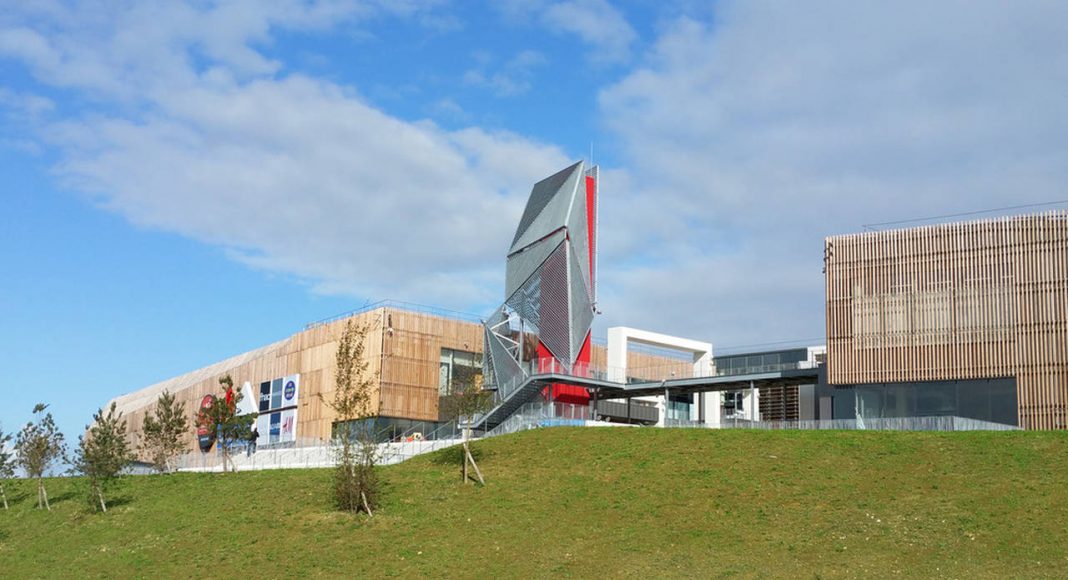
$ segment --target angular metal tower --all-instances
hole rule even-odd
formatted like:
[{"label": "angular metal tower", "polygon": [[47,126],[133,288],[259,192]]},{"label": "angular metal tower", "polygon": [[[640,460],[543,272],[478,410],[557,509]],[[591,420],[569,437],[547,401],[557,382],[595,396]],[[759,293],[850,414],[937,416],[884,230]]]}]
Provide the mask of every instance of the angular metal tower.
[{"label": "angular metal tower", "polygon": [[[548,372],[583,375],[590,359],[590,329],[595,311],[596,287],[596,213],[599,174],[596,166],[587,169],[581,161],[534,185],[507,256],[505,302],[485,323],[484,374],[487,386],[500,388],[521,383],[532,374]],[[588,398],[585,388],[555,388],[553,399],[584,404]]]}]

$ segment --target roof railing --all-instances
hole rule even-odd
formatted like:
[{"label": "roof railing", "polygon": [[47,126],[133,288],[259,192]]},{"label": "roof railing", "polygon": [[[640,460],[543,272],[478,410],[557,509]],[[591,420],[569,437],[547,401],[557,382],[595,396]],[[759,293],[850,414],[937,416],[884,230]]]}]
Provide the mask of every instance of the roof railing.
[{"label": "roof railing", "polygon": [[326,318],[305,324],[304,330],[308,330],[322,326],[341,320],[382,308],[394,308],[400,310],[477,323],[482,323],[483,317],[470,313],[414,303],[389,299],[385,299],[364,306],[354,310],[345,312]]}]

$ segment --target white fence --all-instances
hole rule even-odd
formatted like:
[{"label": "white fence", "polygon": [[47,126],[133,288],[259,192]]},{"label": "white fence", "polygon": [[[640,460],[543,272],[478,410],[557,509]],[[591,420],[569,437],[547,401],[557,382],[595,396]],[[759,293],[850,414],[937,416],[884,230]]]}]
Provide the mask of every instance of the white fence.
[{"label": "white fence", "polygon": [[940,416],[934,417],[868,418],[862,419],[811,420],[791,421],[771,421],[725,420],[718,427],[697,422],[669,420],[667,427],[686,428],[759,429],[764,430],[882,430],[905,431],[975,431],[979,430],[996,431],[1021,430],[1016,426],[954,416]]},{"label": "white fence", "polygon": [[[667,428],[711,428],[777,430],[883,430],[906,431],[970,431],[983,430],[1000,431],[1019,430],[1020,427],[954,416],[922,417],[787,421],[726,421],[718,426],[683,420],[667,420]],[[530,429],[569,426],[582,427],[605,426],[624,427],[629,425],[590,420],[588,406],[539,401],[525,404],[502,423],[482,436],[487,438]],[[335,451],[328,442],[319,440],[305,440],[294,446],[262,449],[248,456],[244,449],[235,449],[231,458],[233,467],[239,471],[288,468],[310,468],[331,467],[335,465]],[[461,439],[453,438],[416,441],[406,436],[404,440],[378,444],[379,464],[386,465],[399,463],[418,455],[435,451],[461,443]],[[182,471],[213,472],[222,471],[223,456],[215,451],[209,453],[191,453],[180,458],[177,468]]]},{"label": "white fence", "polygon": [[[248,454],[244,448],[235,448],[231,458],[231,465],[238,471],[290,468],[311,468],[332,467],[336,465],[335,450],[329,443],[321,441],[309,441],[302,445],[257,450],[254,454]],[[399,463],[417,455],[431,452],[458,444],[461,439],[438,439],[429,441],[411,441],[382,443],[378,445],[378,464],[385,465]],[[204,472],[219,472],[223,470],[223,456],[214,450],[209,453],[189,453],[180,458],[178,465],[179,471]]]}]

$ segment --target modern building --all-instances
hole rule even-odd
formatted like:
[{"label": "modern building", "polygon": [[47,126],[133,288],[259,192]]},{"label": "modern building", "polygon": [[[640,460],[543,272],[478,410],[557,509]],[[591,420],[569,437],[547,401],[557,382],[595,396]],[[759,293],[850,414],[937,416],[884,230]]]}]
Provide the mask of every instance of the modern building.
[{"label": "modern building", "polygon": [[[506,285],[508,300],[484,322],[477,316],[398,302],[383,302],[330,319],[309,324],[303,330],[283,340],[116,398],[118,409],[127,415],[130,438],[139,441],[143,417],[152,411],[161,392],[173,392],[191,413],[221,393],[219,378],[229,374],[242,395],[237,403],[240,413],[257,413],[261,447],[329,439],[337,418],[327,403],[333,397],[337,343],[348,320],[368,326],[365,356],[376,385],[372,407],[377,410],[376,429],[385,438],[402,433],[431,433],[443,425],[440,401],[459,372],[480,376],[485,368],[491,389],[514,378],[557,368],[589,374],[608,365],[607,345],[593,345],[590,328],[595,311],[597,167],[586,169],[581,161],[535,185],[508,255]],[[664,414],[654,402],[630,401],[622,405],[602,400],[589,415],[636,423],[657,423]],[[625,352],[624,362],[633,377],[650,378],[667,368],[685,377],[693,366],[645,352]],[[542,397],[560,404],[586,408],[591,400],[587,389],[560,382],[543,388]],[[210,432],[190,446],[208,449],[213,444]]]},{"label": "modern building", "polygon": [[[337,343],[348,320],[367,325],[365,357],[375,384],[376,429],[383,438],[445,430],[440,401],[458,376],[480,377],[485,388],[495,391],[494,408],[477,419],[475,428],[489,430],[532,407],[561,416],[636,424],[730,426],[761,421],[855,420],[858,426],[871,418],[956,416],[1035,429],[1065,429],[1068,397],[1068,214],[1060,213],[829,237],[825,248],[827,345],[714,356],[711,343],[625,327],[610,328],[605,342],[594,341],[590,330],[596,310],[598,169],[579,162],[535,184],[507,254],[504,304],[485,317],[393,302],[380,303],[328,320],[313,323],[288,338],[114,399],[128,418],[130,437],[137,442],[143,420],[163,391],[171,391],[192,412],[220,393],[219,377],[229,374],[244,396],[238,404],[241,413],[257,413],[261,447],[330,439],[337,419],[327,403],[333,397]],[[199,446],[209,449],[212,435],[206,432]]]},{"label": "modern building", "polygon": [[368,325],[365,356],[377,386],[371,406],[380,412],[379,431],[431,431],[439,422],[439,396],[459,366],[481,370],[482,325],[469,315],[395,303],[381,303],[331,320],[312,323],[303,330],[283,340],[116,398],[118,409],[126,414],[131,438],[138,441],[144,415],[151,412],[160,393],[167,389],[193,413],[206,397],[221,395],[218,379],[228,373],[242,392],[241,410],[259,412],[260,445],[329,439],[336,416],[326,403],[333,398],[337,343],[348,319]]},{"label": "modern building", "polygon": [[825,242],[827,341],[827,396],[833,397],[833,416],[861,418],[954,415],[1016,425],[1029,429],[1065,429],[1068,417],[1068,213],[1055,213],[829,237]]},{"label": "modern building", "polygon": [[[520,385],[534,374],[558,370],[565,374],[582,373],[592,362],[591,328],[596,310],[596,248],[597,166],[587,169],[581,161],[535,184],[507,254],[505,288],[505,301],[485,322],[485,343],[484,372],[486,385],[501,392]],[[563,383],[545,386],[546,393],[551,400],[584,405],[591,399],[587,389]]]},{"label": "modern building", "polygon": [[[739,418],[767,421],[785,421],[812,420],[818,418],[816,391],[817,380],[808,385],[769,386],[751,393],[746,390],[725,392],[723,404],[723,420]],[[826,348],[822,346],[811,346],[714,356],[716,374],[727,376],[776,371],[801,367],[814,368],[826,362]]]}]

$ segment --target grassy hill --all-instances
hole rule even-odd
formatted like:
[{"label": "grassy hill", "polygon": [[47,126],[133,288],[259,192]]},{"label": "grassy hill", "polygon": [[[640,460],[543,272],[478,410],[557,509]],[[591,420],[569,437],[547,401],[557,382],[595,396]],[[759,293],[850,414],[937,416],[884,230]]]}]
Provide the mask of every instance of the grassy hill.
[{"label": "grassy hill", "polygon": [[860,576],[1031,577],[1068,575],[1068,433],[1022,433],[763,432],[641,429],[558,429],[527,432],[478,443],[488,487],[461,486],[456,467],[443,464],[440,452],[382,470],[387,496],[379,514],[370,521],[333,512],[328,495],[329,470],[302,470],[136,477],[121,482],[111,513],[89,514],[80,480],[49,480],[54,512],[34,511],[32,483],[16,481],[12,510],[0,513],[0,577],[55,576],[271,577],[317,575],[520,577],[556,575],[615,577],[663,576],[816,577]]}]

